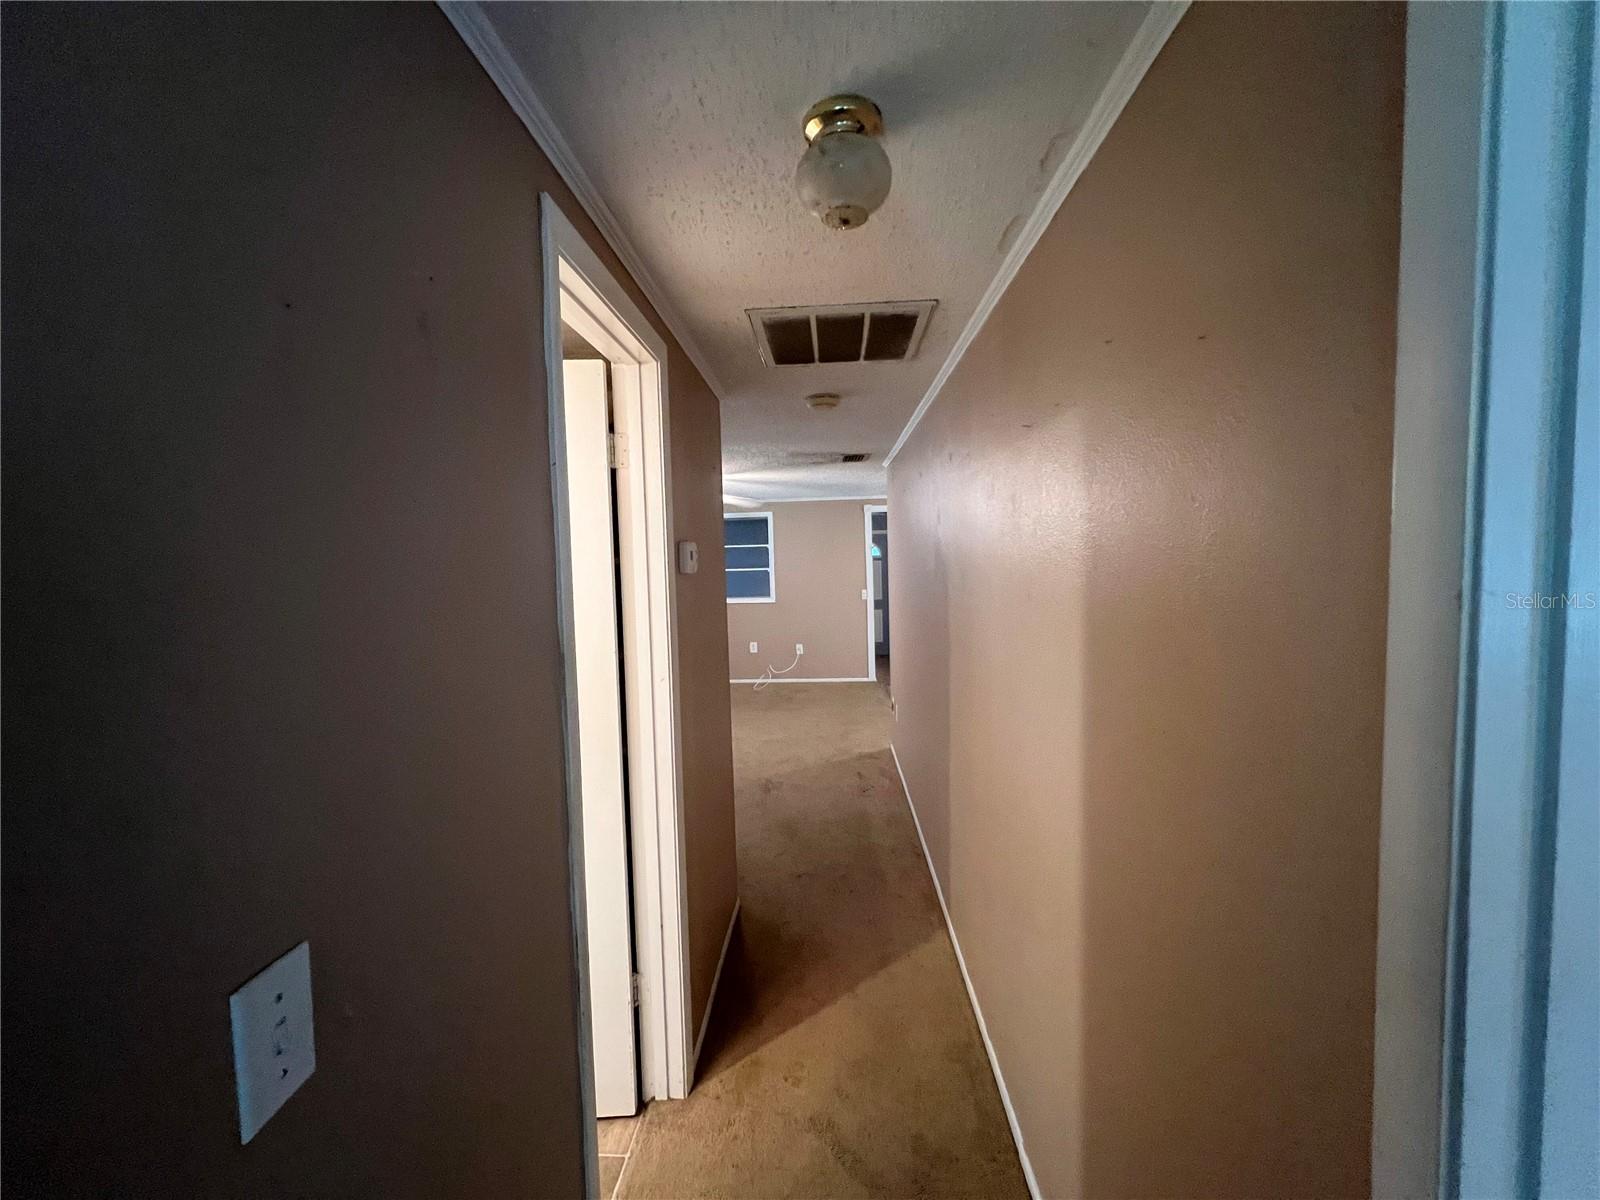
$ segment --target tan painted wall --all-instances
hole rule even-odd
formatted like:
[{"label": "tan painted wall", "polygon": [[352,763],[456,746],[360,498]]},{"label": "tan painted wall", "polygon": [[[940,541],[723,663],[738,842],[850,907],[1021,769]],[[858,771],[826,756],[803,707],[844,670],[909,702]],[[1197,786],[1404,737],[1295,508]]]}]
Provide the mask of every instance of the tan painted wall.
[{"label": "tan painted wall", "polygon": [[[755,511],[772,511],[777,599],[772,603],[728,604],[728,658],[734,678],[757,679],[768,665],[781,670],[793,661],[796,642],[806,647],[798,665],[785,678],[858,679],[868,676],[866,637],[867,602],[860,595],[866,585],[864,504],[873,502],[852,500],[775,503]],[[751,656],[748,643],[758,642],[759,653]],[[748,510],[729,509],[727,515],[741,515]],[[720,549],[711,561],[720,562]]]},{"label": "tan painted wall", "polygon": [[1043,1193],[1052,1197],[1358,1196],[1367,1193],[1403,42],[1401,7],[1337,5],[1193,6],[889,475],[897,538],[892,557],[898,750]]},{"label": "tan painted wall", "polygon": [[[19,1195],[577,1196],[581,1140],[539,277],[538,194],[547,189],[622,273],[520,124],[435,6],[306,6],[302,8],[57,6],[7,10],[4,23],[4,869],[5,1191]],[[732,801],[724,605],[714,575],[679,581],[696,1008],[704,1002],[733,897]],[[227,994],[302,937],[312,943],[318,1071],[248,1148],[237,1144]],[[676,534],[708,543],[720,534],[718,405],[677,349],[670,358]]]},{"label": "tan painted wall", "polygon": [[[680,716],[692,997],[691,1035],[697,1035],[704,1025],[713,982],[738,894],[733,791],[731,710],[727,682],[725,591],[720,571],[701,570],[693,575],[676,574],[680,689]],[[674,338],[667,336],[669,350],[674,521],[676,538],[720,547],[722,536],[722,464],[719,402]]]}]

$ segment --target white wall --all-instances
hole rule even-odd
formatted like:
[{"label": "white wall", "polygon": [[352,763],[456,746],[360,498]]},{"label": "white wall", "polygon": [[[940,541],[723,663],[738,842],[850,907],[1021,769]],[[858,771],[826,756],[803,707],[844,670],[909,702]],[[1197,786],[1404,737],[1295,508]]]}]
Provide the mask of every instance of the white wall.
[{"label": "white wall", "polygon": [[1439,1150],[1445,956],[1469,410],[1474,346],[1473,307],[1477,250],[1478,182],[1485,15],[1481,4],[1412,4],[1409,9],[1399,297],[1380,877],[1373,1132],[1373,1194],[1388,1200],[1436,1195]]}]

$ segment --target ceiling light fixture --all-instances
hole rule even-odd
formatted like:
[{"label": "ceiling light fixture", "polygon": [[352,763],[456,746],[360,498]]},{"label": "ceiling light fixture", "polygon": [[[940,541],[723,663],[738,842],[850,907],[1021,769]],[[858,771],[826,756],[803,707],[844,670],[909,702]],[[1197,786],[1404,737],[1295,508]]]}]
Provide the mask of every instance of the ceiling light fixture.
[{"label": "ceiling light fixture", "polygon": [[892,173],[888,157],[877,139],[882,133],[882,115],[876,104],[860,95],[833,95],[811,106],[804,119],[803,130],[808,146],[795,172],[795,187],[803,203],[831,229],[853,229],[863,225],[889,194]]},{"label": "ceiling light fixture", "polygon": [[841,398],[838,393],[826,392],[812,393],[806,397],[806,403],[811,409],[819,411],[833,410],[839,406]]}]

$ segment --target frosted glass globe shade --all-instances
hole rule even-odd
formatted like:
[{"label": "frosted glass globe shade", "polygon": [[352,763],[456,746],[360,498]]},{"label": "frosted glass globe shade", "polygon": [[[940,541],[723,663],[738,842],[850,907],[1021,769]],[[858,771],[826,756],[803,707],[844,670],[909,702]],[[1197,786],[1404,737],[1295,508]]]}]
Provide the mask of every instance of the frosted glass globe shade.
[{"label": "frosted glass globe shade", "polygon": [[802,202],[830,228],[849,229],[862,225],[887,197],[891,183],[890,160],[877,140],[861,133],[841,131],[820,135],[809,145],[796,170],[795,185]]}]

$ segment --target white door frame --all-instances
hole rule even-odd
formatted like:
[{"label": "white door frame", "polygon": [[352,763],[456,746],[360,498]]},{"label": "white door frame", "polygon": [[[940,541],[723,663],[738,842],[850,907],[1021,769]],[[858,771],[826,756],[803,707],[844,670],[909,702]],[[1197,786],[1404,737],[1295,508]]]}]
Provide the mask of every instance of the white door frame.
[{"label": "white door frame", "polygon": [[613,493],[617,478],[611,463],[611,363],[603,359],[573,358],[563,362],[566,480],[572,573],[575,673],[567,676],[576,693],[586,905],[587,956],[593,1083],[597,1117],[633,1116],[639,1108],[638,1019],[627,798],[617,548]]},{"label": "white door frame", "polygon": [[866,616],[866,668],[863,677],[869,681],[876,680],[876,641],[873,621],[874,607],[874,576],[872,554],[872,516],[877,513],[888,513],[887,503],[868,503],[863,506],[865,582]]},{"label": "white door frame", "polygon": [[1408,4],[1393,450],[1375,1001],[1371,1195],[1406,1200],[1438,1197],[1441,1164],[1443,1042],[1453,794],[1463,625],[1460,606],[1450,601],[1463,586],[1471,395],[1477,358],[1475,299],[1480,237],[1478,210],[1483,143],[1488,12],[1481,5]]},{"label": "white door frame", "polygon": [[1488,70],[1476,297],[1476,369],[1472,387],[1449,932],[1446,959],[1441,1196],[1592,1196],[1600,1169],[1594,1098],[1600,1087],[1600,961],[1594,937],[1600,874],[1594,817],[1600,770],[1594,748],[1600,635],[1596,614],[1596,432],[1600,419],[1600,285],[1596,279],[1600,160],[1600,84],[1591,68],[1600,54],[1600,31],[1592,5],[1488,6],[1485,41]]},{"label": "white door frame", "polygon": [[[563,318],[612,362],[613,406],[622,445],[617,500],[631,839],[633,863],[635,953],[640,979],[639,1021],[642,1099],[684,1098],[689,1084],[690,1010],[679,729],[678,664],[665,343],[550,195],[541,195],[544,335],[550,461],[557,543],[558,603],[563,657],[568,677],[573,673],[571,544],[566,502],[561,327]],[[578,973],[583,1101],[591,1138],[594,1110],[582,850],[582,803],[576,751],[576,689],[566,686],[564,711],[573,925]]]},{"label": "white door frame", "polygon": [[1371,1194],[1399,1199],[1587,1194],[1600,1154],[1594,1134],[1595,1034],[1595,707],[1594,535],[1597,393],[1594,250],[1600,158],[1595,73],[1600,47],[1593,8],[1563,5],[1426,5],[1409,5],[1379,903]]}]

